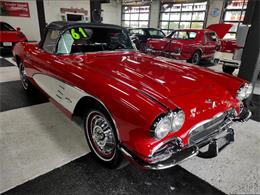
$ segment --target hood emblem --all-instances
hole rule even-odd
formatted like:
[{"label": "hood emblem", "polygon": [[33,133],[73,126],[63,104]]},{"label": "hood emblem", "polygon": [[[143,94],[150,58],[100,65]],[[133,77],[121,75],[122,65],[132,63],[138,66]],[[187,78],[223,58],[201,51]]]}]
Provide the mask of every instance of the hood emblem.
[{"label": "hood emblem", "polygon": [[191,117],[195,117],[196,115],[196,108],[194,108],[190,110],[191,116]]},{"label": "hood emblem", "polygon": [[206,99],[205,102],[207,104],[212,104],[213,102],[213,100],[209,98],[210,99]]},{"label": "hood emblem", "polygon": [[206,99],[205,102],[207,104],[211,104],[212,108],[215,108],[217,106],[216,103],[216,102],[209,98],[210,99]]}]

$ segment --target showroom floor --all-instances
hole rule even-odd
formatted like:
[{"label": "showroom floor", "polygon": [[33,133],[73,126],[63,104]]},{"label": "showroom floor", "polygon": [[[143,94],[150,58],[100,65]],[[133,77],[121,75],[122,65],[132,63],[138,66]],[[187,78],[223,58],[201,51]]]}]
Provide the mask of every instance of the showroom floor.
[{"label": "showroom floor", "polygon": [[[116,194],[135,193],[140,194],[144,193],[163,194],[175,193],[180,194],[189,194],[193,193],[200,194],[245,193],[260,193],[260,123],[252,120],[244,124],[235,124],[236,136],[236,141],[216,158],[208,160],[195,158],[185,162],[181,165],[164,171],[143,171],[131,165],[117,170],[108,170],[97,163],[93,158],[85,141],[83,131],[75,124],[68,119],[39,93],[29,96],[22,89],[19,79],[17,68],[11,58],[1,56],[0,61],[0,130],[0,193],[7,191],[7,194],[41,193],[52,194],[63,193]],[[258,83],[254,93],[260,95],[260,84]],[[212,66],[213,69],[218,70],[220,66]]]}]

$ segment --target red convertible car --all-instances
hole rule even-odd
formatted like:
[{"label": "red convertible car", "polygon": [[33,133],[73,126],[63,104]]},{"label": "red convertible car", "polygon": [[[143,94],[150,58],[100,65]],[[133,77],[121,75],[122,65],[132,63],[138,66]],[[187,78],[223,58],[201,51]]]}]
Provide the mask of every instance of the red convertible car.
[{"label": "red convertible car", "polygon": [[20,28],[17,28],[16,30],[10,25],[4,22],[1,22],[0,20],[0,47],[1,51],[11,51],[11,50],[16,43],[19,42],[27,41],[27,39],[24,34],[20,31]]},{"label": "red convertible car", "polygon": [[200,60],[211,60],[213,57],[216,50],[220,48],[221,44],[220,38],[221,40],[233,25],[229,24],[214,24],[205,29],[184,29],[176,30],[169,34],[166,38],[160,39],[152,39],[148,40],[147,45],[148,49],[146,51],[150,54],[163,56],[180,60],[187,60],[194,64],[199,64]]},{"label": "red convertible car", "polygon": [[[72,119],[82,119],[86,138],[92,151],[99,160],[109,167],[117,167],[124,156],[131,161],[147,169],[163,169],[171,167],[195,155],[205,158],[215,157],[221,149],[234,141],[234,131],[231,127],[232,122],[238,121],[242,122],[249,119],[251,113],[242,102],[251,95],[252,85],[245,81],[227,74],[217,73],[207,69],[161,57],[154,57],[140,53],[134,50],[126,29],[114,25],[65,22],[53,22],[47,26],[45,37],[40,43],[17,43],[13,51],[19,68],[22,84],[25,90],[30,91],[34,85],[40,89],[48,96],[50,100]],[[207,152],[200,149],[208,146]]]}]

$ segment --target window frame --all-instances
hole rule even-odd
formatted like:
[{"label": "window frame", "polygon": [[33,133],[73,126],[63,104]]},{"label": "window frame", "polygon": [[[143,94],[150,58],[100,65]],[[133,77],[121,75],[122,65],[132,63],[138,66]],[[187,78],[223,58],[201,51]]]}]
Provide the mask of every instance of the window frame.
[{"label": "window frame", "polygon": [[[133,28],[129,30],[129,35],[131,36],[135,34],[137,35],[146,36],[146,33],[143,29],[139,28]],[[142,31],[143,33],[144,34],[134,33],[130,32],[132,31]]]},{"label": "window frame", "polygon": [[[243,1],[243,4],[241,9],[237,8],[238,9],[233,9],[227,8],[228,4],[228,2],[226,2],[224,6],[224,10],[222,16],[222,21],[223,23],[232,24],[236,23],[237,25],[236,33],[235,31],[231,31],[232,27],[230,30],[227,34],[231,34],[235,35],[235,39],[236,38],[237,32],[240,25],[243,24],[243,20],[242,22],[241,18],[243,14],[243,12],[246,12],[247,6],[245,9],[245,5],[248,5],[248,0],[240,0]],[[240,12],[239,19],[240,20],[225,20],[226,13],[228,12],[232,12],[232,11],[236,12]]]},{"label": "window frame", "polygon": [[[170,38],[177,40],[195,40],[197,37],[198,33],[194,31],[190,30],[192,31],[189,31],[180,29],[178,30],[177,30],[173,32],[170,34],[169,35]],[[173,38],[173,35],[176,33],[178,33],[178,36],[179,36],[180,33],[182,33],[185,32],[188,38],[186,39],[178,38],[180,37],[176,38]],[[195,37],[194,38],[190,38],[190,33],[195,33]]]},{"label": "window frame", "polygon": [[[125,27],[126,28],[148,28],[150,27],[151,11],[151,4],[137,5],[132,5],[122,4],[121,7],[121,26]],[[124,12],[124,7],[144,7],[147,6],[149,7],[149,11],[147,12],[140,12],[140,8],[138,12],[134,12],[128,13]],[[140,13],[148,13],[148,20],[140,20]],[[131,20],[131,15],[134,14],[138,14],[138,20]],[[139,25],[140,22],[148,22],[147,25],[147,27],[143,27]],[[138,23],[138,26],[137,27],[133,27],[131,26],[131,22],[136,22]],[[124,17],[125,14],[130,14],[130,18],[129,20],[125,20]],[[129,26],[125,26],[123,25],[125,21],[126,21],[130,22]]]},{"label": "window frame", "polygon": [[[214,32],[205,32],[204,35],[204,42],[205,44],[210,42],[211,43],[216,43],[218,40],[217,34]],[[212,35],[216,37],[216,38],[214,41],[212,38]],[[208,35],[211,36],[210,40],[208,36]]]},{"label": "window frame", "polygon": [[0,22],[0,26],[6,26],[10,29],[12,30],[1,30],[2,27],[0,27],[0,31],[4,32],[3,31],[9,32],[13,32],[17,30],[12,26],[9,24],[5,22]]},{"label": "window frame", "polygon": [[[55,54],[57,53],[57,49],[58,43],[60,39],[62,34],[63,34],[60,30],[52,28],[47,28],[44,34],[44,39],[40,41],[39,46],[44,52],[51,54]],[[46,51],[43,47],[45,42],[47,38],[47,35],[50,30],[55,31],[59,31],[59,35],[56,41],[55,46],[52,52],[48,51]]]},{"label": "window frame", "polygon": [[[206,9],[204,10],[195,10],[194,8],[194,4],[195,6],[196,2],[184,3],[174,3],[164,2],[166,3],[160,2],[159,20],[158,27],[159,28],[165,32],[166,31],[168,31],[168,35],[174,29],[170,28],[170,24],[171,22],[175,22],[178,23],[178,28],[176,28],[176,30],[180,29],[180,24],[183,22],[190,22],[188,30],[192,28],[192,23],[203,23],[202,28],[202,29],[205,28],[207,20],[209,5],[208,1],[206,0],[203,2],[206,3]],[[161,11],[163,10],[162,7],[166,4],[170,4],[174,5],[175,4],[179,4],[181,5],[180,10],[176,11]],[[194,13],[205,13],[204,18],[203,20],[193,20],[193,17]],[[191,19],[189,20],[182,20],[181,17],[183,13],[191,13]],[[186,4],[192,4],[192,10],[183,10],[183,5],[185,5]],[[179,19],[173,20],[170,19],[170,15],[175,13],[179,14]],[[163,20],[162,17],[164,13],[168,13],[169,15],[169,19],[167,20]],[[164,22],[168,22],[168,28],[162,28],[161,23]]]},{"label": "window frame", "polygon": [[[66,28],[66,29],[61,31],[59,30],[57,31],[60,31],[59,35],[59,37],[56,42],[56,44],[55,51],[51,54],[54,54],[60,56],[77,55],[79,53],[81,54],[82,52],[74,53],[58,53],[58,46],[60,41],[62,37],[66,32],[71,30],[72,28],[79,27],[83,27],[84,29],[84,26],[71,26],[73,27]],[[124,36],[128,37],[129,41],[129,43],[131,46],[132,47],[128,49],[131,50],[135,50],[135,48],[130,38],[127,30],[123,28],[117,28],[121,30],[122,34],[124,34]],[[49,52],[45,50],[42,47],[43,44],[46,38],[46,35],[43,41],[42,41],[43,43],[40,42],[40,48],[44,50],[45,52]],[[112,52],[117,52],[119,51],[113,50],[105,50],[103,51]],[[45,33],[46,34],[47,34],[49,29],[47,29]],[[112,27],[108,27],[107,29],[113,29]],[[96,27],[97,28],[107,28],[105,27]],[[98,52],[104,52],[102,51],[95,51],[95,53]],[[92,52],[83,52],[84,53],[94,53]],[[91,27],[91,28],[95,28],[95,27]],[[57,29],[53,29],[51,30],[55,30]]]},{"label": "window frame", "polygon": [[161,33],[163,37],[166,37],[166,34],[160,29],[147,29],[146,35],[147,34],[149,36],[160,36],[158,35],[151,35],[150,31],[156,31]]}]

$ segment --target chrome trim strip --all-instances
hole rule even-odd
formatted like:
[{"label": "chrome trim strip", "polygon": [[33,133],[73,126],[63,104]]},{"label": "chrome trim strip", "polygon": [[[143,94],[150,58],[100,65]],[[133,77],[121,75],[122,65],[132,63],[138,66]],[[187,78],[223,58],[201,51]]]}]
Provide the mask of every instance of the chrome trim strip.
[{"label": "chrome trim strip", "polygon": [[215,119],[225,114],[223,113],[225,112],[221,112],[219,113],[218,113],[211,118],[200,122],[195,125],[191,128],[190,129],[188,132],[189,132],[188,134],[189,136],[192,132],[193,131],[199,127],[214,120]]},{"label": "chrome trim strip", "polygon": [[[177,153],[176,152],[177,156],[174,156],[168,159],[171,161],[163,165],[164,162],[152,164],[149,164],[134,156],[127,151],[122,147],[120,146],[119,148],[122,153],[127,157],[131,159],[131,161],[132,161],[138,165],[146,169],[155,170],[160,170],[169,168],[181,163],[195,156],[199,153],[199,148],[196,146],[192,146],[181,151],[180,152],[179,154]],[[185,155],[182,154],[186,152],[188,151],[189,152]]]},{"label": "chrome trim strip", "polygon": [[152,149],[151,154],[147,157],[152,157],[156,151],[160,148],[165,144],[172,141],[176,141],[175,140],[180,142],[181,145],[182,143],[182,139],[178,137],[173,137],[175,138],[171,138],[166,140],[162,142],[161,142]]},{"label": "chrome trim strip", "polygon": [[196,150],[191,153],[190,156],[179,161],[171,164],[166,165],[160,164],[159,163],[156,167],[151,165],[146,165],[145,168],[155,170],[161,170],[169,168],[177,165],[178,164],[179,164],[189,159],[195,157],[193,156],[197,156],[199,152],[199,148],[197,147],[196,146]]},{"label": "chrome trim strip", "polygon": [[[84,94],[77,102],[75,105],[75,106],[71,113],[73,114],[78,103],[82,98],[86,97],[90,97],[94,99],[100,103],[106,110],[110,116],[113,122],[117,133],[117,137],[119,141],[121,141],[119,131],[116,122],[111,113],[102,101],[98,98],[90,94],[79,88],[75,86],[70,85],[69,83],[63,80],[61,80],[54,76],[47,74],[39,73],[35,73],[32,77],[37,85],[44,91],[47,93],[44,89],[40,87],[33,77],[38,74],[47,76],[57,80],[58,81],[73,88],[78,91],[82,94]],[[65,97],[65,100],[67,100],[68,103],[73,103],[72,102],[71,98],[67,99],[68,97]],[[65,86],[58,84],[58,88],[59,87],[64,90],[65,90]],[[62,99],[61,97],[56,94],[55,94],[58,98]],[[60,105],[64,107],[60,102],[58,102]],[[68,101],[69,99],[69,102]]]}]

